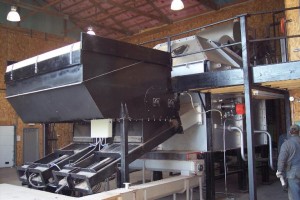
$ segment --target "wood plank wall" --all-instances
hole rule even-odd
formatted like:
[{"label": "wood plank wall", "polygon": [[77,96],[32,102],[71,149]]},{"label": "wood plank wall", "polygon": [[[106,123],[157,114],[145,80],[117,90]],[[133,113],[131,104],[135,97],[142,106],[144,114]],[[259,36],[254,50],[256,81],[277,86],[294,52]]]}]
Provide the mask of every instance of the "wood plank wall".
[{"label": "wood plank wall", "polygon": [[291,107],[292,119],[293,123],[298,123],[296,124],[300,125],[300,90],[294,90],[290,91],[290,96],[292,96],[296,99],[292,102],[291,103]]},{"label": "wood plank wall", "polygon": [[[286,17],[287,23],[286,21],[287,31],[287,35],[300,35],[300,10],[298,9],[299,10],[294,10],[286,11]],[[288,50],[289,58],[291,61],[296,60],[300,60],[300,38],[292,38],[288,39]],[[285,5],[287,8],[296,7],[300,6],[300,1],[298,0],[285,0]]]},{"label": "wood plank wall", "polygon": [[[299,10],[286,11],[286,20],[288,20],[287,25],[286,23],[287,29],[287,35],[299,35],[300,33],[300,10],[298,9]],[[300,126],[300,90],[291,90],[289,95],[295,97],[295,101],[291,102],[292,114],[292,123],[296,123]],[[288,50],[289,60],[293,61],[296,60],[300,60],[300,38],[292,38],[288,40]],[[285,7],[287,8],[296,7],[300,6],[300,1],[298,0],[285,0]]]}]

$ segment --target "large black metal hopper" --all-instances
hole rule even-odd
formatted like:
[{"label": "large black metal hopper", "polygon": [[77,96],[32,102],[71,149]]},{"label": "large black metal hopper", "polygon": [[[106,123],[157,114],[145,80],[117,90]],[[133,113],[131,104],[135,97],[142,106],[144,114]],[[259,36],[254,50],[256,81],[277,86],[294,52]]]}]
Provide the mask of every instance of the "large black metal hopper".
[{"label": "large black metal hopper", "polygon": [[174,114],[174,98],[170,90],[171,57],[169,53],[151,49],[127,43],[85,34],[82,34],[80,42],[16,63],[7,67],[5,78],[6,84],[7,98],[18,114],[24,122],[56,122],[71,121],[100,118],[119,118],[121,103],[126,103],[129,114],[129,117],[137,119],[158,118],[171,118]]}]

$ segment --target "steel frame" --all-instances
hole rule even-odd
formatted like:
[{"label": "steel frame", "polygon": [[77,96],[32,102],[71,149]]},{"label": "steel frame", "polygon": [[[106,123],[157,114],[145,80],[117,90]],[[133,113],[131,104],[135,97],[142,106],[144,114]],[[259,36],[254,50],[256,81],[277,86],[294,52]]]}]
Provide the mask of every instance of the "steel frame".
[{"label": "steel frame", "polygon": [[[207,72],[199,74],[185,76],[181,76],[172,78],[173,91],[177,92],[181,92],[186,91],[192,89],[203,89],[223,87],[232,86],[243,85],[245,80],[242,69],[233,69],[227,71]],[[258,66],[249,68],[249,71],[252,71],[253,76],[251,81],[253,86],[258,87],[262,83],[274,81],[295,80],[300,79],[300,69],[298,66],[300,65],[300,61],[295,62],[283,63],[268,65]],[[272,92],[279,93],[284,93],[284,90],[273,89]],[[264,87],[266,88],[264,89],[262,85],[260,89],[261,90],[271,90],[271,88]]]},{"label": "steel frame", "polygon": [[[277,81],[292,80],[300,79],[300,61],[294,62],[289,62],[251,67],[248,52],[249,44],[250,42],[277,40],[285,40],[289,38],[299,37],[300,35],[296,35],[280,37],[271,38],[250,40],[247,37],[247,18],[251,16],[268,14],[288,10],[300,9],[300,7],[293,7],[274,11],[260,12],[248,14],[245,14],[217,22],[167,37],[154,40],[143,43],[142,45],[155,42],[162,40],[166,40],[169,47],[168,49],[171,53],[171,38],[173,38],[191,33],[202,29],[229,21],[237,19],[240,21],[241,29],[241,42],[234,43],[233,45],[241,44],[242,48],[242,55],[243,65],[242,69],[235,69],[226,71],[208,72],[198,74],[182,76],[172,78],[172,84],[174,92],[182,92],[192,90],[208,89],[241,85],[244,85],[246,116],[247,123],[246,126],[247,134],[248,158],[249,188],[249,199],[253,200],[257,200],[254,160],[253,135],[252,99],[252,88],[284,95],[286,119],[286,125],[287,133],[291,122],[291,114],[289,100],[289,92],[287,91],[260,86],[261,83]],[[206,195],[207,199],[215,200],[214,184],[214,180],[206,177],[207,190]],[[213,161],[213,157],[212,153],[208,152],[205,159],[206,171],[209,175],[209,177],[214,177],[214,173],[212,165]],[[210,144],[210,130],[212,125],[208,115],[207,125],[208,145]],[[207,108],[210,104],[209,99],[206,103]],[[210,94],[208,92],[205,96],[209,98]],[[213,50],[211,49],[206,49],[202,51]],[[287,52],[286,48],[283,52]],[[240,182],[244,182],[241,179]]]},{"label": "steel frame", "polygon": [[[213,148],[212,127],[212,119],[211,114],[212,113],[208,112],[206,117],[207,117],[206,121],[207,121],[206,125],[207,131],[207,148],[208,152],[205,155],[205,164],[206,174],[210,174],[205,176],[206,188],[206,199],[210,199],[214,200],[215,198],[215,182],[214,163],[214,153],[212,152]],[[205,96],[205,105],[207,110],[210,110],[211,108],[211,93],[206,93]]]},{"label": "steel frame", "polygon": [[248,51],[249,45],[248,47],[247,34],[247,22],[245,14],[244,16],[241,16],[240,20],[241,30],[242,52],[243,67],[244,83],[244,89],[246,113],[246,122],[247,120],[246,127],[247,136],[248,158],[248,167],[249,189],[249,196],[251,200],[256,200],[257,198],[256,185],[256,169],[254,165],[255,155],[255,150],[253,147],[253,136],[254,132],[253,127],[253,117],[252,112],[253,114],[252,99],[252,92],[253,72],[249,69],[250,63],[250,61]]}]

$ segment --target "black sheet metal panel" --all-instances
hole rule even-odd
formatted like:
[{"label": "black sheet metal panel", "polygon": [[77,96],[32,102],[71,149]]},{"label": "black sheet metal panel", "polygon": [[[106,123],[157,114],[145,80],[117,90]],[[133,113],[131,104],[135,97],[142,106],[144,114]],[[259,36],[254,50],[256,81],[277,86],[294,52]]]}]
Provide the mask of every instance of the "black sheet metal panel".
[{"label": "black sheet metal panel", "polygon": [[[172,84],[174,92],[179,92],[186,91],[192,89],[201,89],[212,88],[233,86],[238,85],[244,85],[243,71],[240,69],[232,69],[232,70],[212,72],[207,72],[199,74],[189,75],[176,77],[172,78]],[[258,84],[268,82],[289,80],[293,80],[300,79],[300,61],[295,61],[297,62],[293,62],[274,64],[257,66],[251,68],[253,71],[253,83]]]},{"label": "black sheet metal panel", "polygon": [[[121,103],[126,103],[128,110],[128,114],[130,118],[171,118],[174,114],[173,107],[169,108],[168,103],[174,97],[169,92],[171,89],[170,77],[171,69],[171,57],[169,53],[143,47],[113,40],[82,34],[82,61],[84,68],[83,74],[85,86],[90,93],[105,118],[114,118],[119,117],[120,113]],[[154,99],[158,99],[158,103],[153,103]]]},{"label": "black sheet metal panel", "polygon": [[25,123],[26,122],[59,122],[71,120],[76,120],[94,118],[99,118],[103,117],[100,111],[96,105],[92,98],[86,89],[83,84],[79,84],[70,86],[51,89],[46,91],[34,92],[26,94],[18,95],[8,98],[8,100]]},{"label": "black sheet metal panel", "polygon": [[[82,73],[83,69],[82,65],[78,64],[80,65],[75,65],[68,68],[59,70],[60,71],[54,71],[44,74],[37,75],[32,77],[23,77],[20,79],[13,78],[15,79],[6,81],[7,92],[6,93],[7,97],[10,98],[10,96],[37,92],[51,89],[61,87],[59,86],[77,84],[81,82],[82,82]],[[28,67],[31,68],[31,66]]]},{"label": "black sheet metal panel", "polygon": [[60,70],[64,68],[68,68],[74,65],[80,64],[80,52],[81,51],[77,50],[69,53],[66,53],[50,59],[45,60],[38,62],[38,57],[36,58],[37,62],[34,64],[29,64],[28,66],[21,68],[15,69],[7,73],[5,73],[5,82],[8,83],[12,82],[17,80],[24,79],[38,75],[39,75]]},{"label": "black sheet metal panel", "polygon": [[169,53],[151,49],[127,43],[85,34],[82,34],[81,41],[81,49],[62,54],[34,64],[30,63],[26,66],[8,71],[5,75],[5,80],[7,87],[7,98],[24,122],[55,122],[76,121],[88,119],[105,118],[119,118],[121,103],[125,103],[128,109],[130,118],[141,119],[168,119],[175,116],[175,99],[173,93],[171,93],[171,57]]},{"label": "black sheet metal panel", "polygon": [[210,88],[224,87],[228,86],[239,85],[243,84],[243,74],[241,69],[232,69],[234,70],[221,71],[211,72],[207,72],[199,74],[189,75],[176,77],[172,78],[172,83],[174,92],[179,92],[186,91],[190,89],[194,89],[201,88],[201,89]]},{"label": "black sheet metal panel", "polygon": [[6,92],[7,98],[18,114],[24,122],[57,122],[61,121],[85,119],[91,117],[98,118],[102,116],[92,98],[85,88],[80,82],[82,82],[82,65],[77,65],[68,68],[43,74],[28,78],[24,78],[7,82],[7,88]]},{"label": "black sheet metal panel", "polygon": [[[153,137],[153,133],[155,133],[155,131],[166,124],[165,120],[160,120],[162,121],[156,120],[157,121],[150,120],[152,121],[144,120],[137,120],[133,121],[130,121],[130,123],[128,123],[128,136],[135,136],[140,137],[141,141],[140,142],[144,143],[149,140]],[[122,128],[121,127],[122,123],[121,122],[117,122],[113,124],[113,132],[116,134],[113,136],[117,137],[120,137]],[[131,142],[133,141],[128,141]]]}]

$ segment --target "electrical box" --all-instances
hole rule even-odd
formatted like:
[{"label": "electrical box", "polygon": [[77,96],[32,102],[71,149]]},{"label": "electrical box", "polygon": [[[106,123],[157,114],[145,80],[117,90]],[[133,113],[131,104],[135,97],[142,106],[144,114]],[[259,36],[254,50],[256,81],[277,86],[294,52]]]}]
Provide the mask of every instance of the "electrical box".
[{"label": "electrical box", "polygon": [[112,137],[112,119],[99,119],[95,120],[91,120],[91,138],[107,138]]}]

